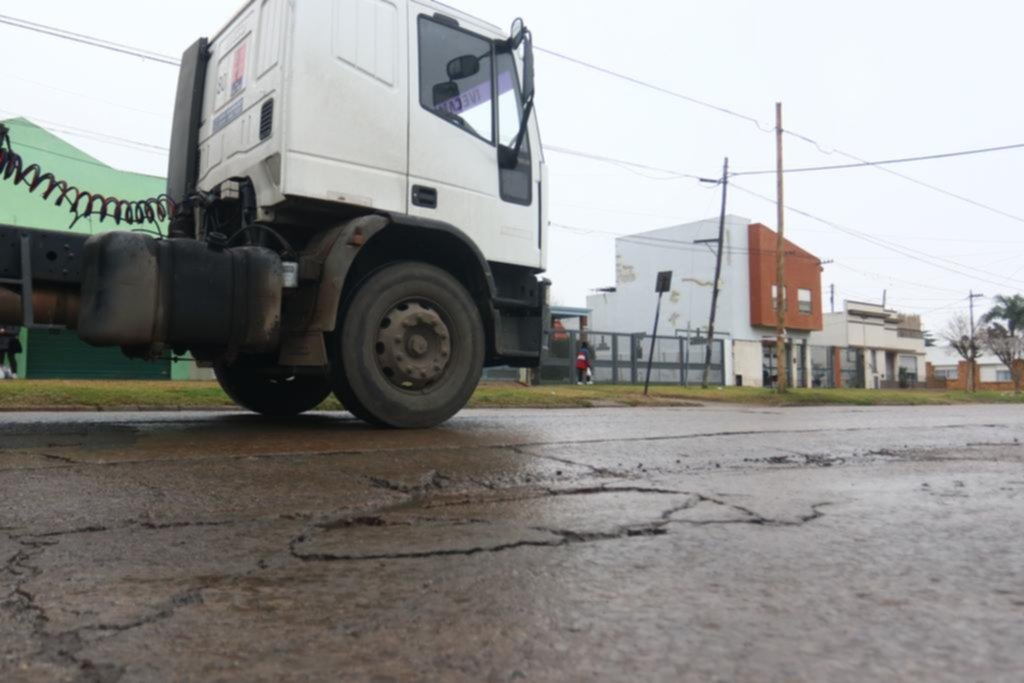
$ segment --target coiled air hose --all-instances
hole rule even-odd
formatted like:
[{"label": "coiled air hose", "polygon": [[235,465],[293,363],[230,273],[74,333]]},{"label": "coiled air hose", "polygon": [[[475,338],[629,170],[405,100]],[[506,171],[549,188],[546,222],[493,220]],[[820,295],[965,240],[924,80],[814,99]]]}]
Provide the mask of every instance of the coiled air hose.
[{"label": "coiled air hose", "polygon": [[176,208],[174,201],[167,194],[145,199],[131,201],[81,190],[43,170],[38,164],[25,165],[22,157],[13,150],[8,128],[0,123],[0,181],[9,181],[15,186],[26,185],[30,194],[41,188],[41,198],[45,201],[54,201],[57,207],[67,204],[73,219],[69,228],[74,226],[78,220],[96,215],[101,222],[111,217],[118,226],[123,221],[128,225],[152,224],[162,236],[159,223],[174,216]]}]

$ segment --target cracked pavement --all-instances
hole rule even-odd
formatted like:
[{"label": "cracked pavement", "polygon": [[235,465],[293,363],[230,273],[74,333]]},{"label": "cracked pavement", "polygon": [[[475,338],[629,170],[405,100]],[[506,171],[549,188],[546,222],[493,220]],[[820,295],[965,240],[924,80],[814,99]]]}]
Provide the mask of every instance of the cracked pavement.
[{"label": "cracked pavement", "polygon": [[444,427],[426,432],[378,432],[340,413],[279,423],[244,414],[4,414],[0,423],[0,681],[540,681],[1019,681],[1024,667],[1024,463],[1022,410],[1013,406],[774,409],[711,405],[683,408],[546,411],[466,411]]}]

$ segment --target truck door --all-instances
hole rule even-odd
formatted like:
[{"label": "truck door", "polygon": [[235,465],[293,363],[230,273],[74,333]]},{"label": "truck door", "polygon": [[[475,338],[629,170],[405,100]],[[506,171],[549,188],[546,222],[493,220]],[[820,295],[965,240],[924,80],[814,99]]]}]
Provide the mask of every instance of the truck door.
[{"label": "truck door", "polygon": [[424,6],[410,3],[410,67],[409,214],[450,223],[472,238],[488,260],[534,267],[540,266],[540,225],[538,179],[539,163],[529,135],[521,148],[516,169],[499,169],[499,142],[506,144],[518,134],[521,111],[518,77],[513,56],[469,24],[426,13]]}]

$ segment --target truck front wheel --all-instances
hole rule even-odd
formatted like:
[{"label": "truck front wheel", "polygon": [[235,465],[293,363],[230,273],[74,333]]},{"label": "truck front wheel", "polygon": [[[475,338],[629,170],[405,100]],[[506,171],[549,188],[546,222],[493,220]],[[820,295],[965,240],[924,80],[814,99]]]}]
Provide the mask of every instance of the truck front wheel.
[{"label": "truck front wheel", "polygon": [[480,314],[473,300],[461,283],[440,268],[417,262],[402,262],[385,267],[368,276],[342,305],[336,330],[330,338],[333,386],[340,401],[359,418],[380,426],[408,429],[431,427],[446,421],[465,406],[479,382],[484,358],[484,337]]},{"label": "truck front wheel", "polygon": [[331,394],[332,388],[329,379],[323,376],[299,375],[284,377],[262,374],[258,369],[239,364],[233,365],[218,363],[215,367],[216,377],[222,388],[235,403],[250,411],[273,417],[289,417],[298,415],[317,407]]}]

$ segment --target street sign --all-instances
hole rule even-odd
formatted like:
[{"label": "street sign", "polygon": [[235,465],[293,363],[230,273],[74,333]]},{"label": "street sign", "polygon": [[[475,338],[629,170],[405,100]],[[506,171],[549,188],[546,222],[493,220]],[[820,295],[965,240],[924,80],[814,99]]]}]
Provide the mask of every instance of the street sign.
[{"label": "street sign", "polygon": [[671,291],[671,283],[673,272],[671,271],[662,271],[664,272],[659,272],[657,277],[656,292],[660,294]]}]

